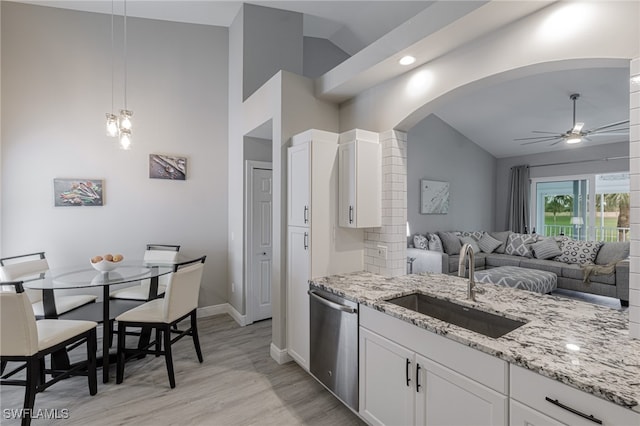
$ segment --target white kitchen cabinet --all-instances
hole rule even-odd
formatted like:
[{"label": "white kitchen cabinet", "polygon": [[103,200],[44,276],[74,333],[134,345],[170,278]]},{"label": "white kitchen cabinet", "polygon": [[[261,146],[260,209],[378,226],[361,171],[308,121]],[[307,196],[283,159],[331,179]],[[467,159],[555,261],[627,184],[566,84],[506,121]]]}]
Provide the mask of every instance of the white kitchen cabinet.
[{"label": "white kitchen cabinet", "polygon": [[381,227],[381,193],[382,188],[381,159],[381,148],[379,143],[362,140],[355,140],[339,144],[338,154],[339,172],[339,225],[343,227],[358,228]]},{"label": "white kitchen cabinet", "polygon": [[312,277],[328,275],[332,272],[329,268],[332,224],[335,220],[335,202],[331,204],[332,194],[332,178],[335,174],[338,134],[315,130],[310,130],[292,137],[292,146],[288,148],[288,175],[287,184],[288,224],[286,282],[287,293],[286,298],[286,329],[288,354],[305,369],[309,370],[309,309],[308,282]]},{"label": "white kitchen cabinet", "polygon": [[375,425],[483,425],[491,426],[507,424],[507,396],[458,373],[414,351],[387,338],[364,327],[360,327],[360,415],[368,422]]},{"label": "white kitchen cabinet", "polygon": [[552,418],[560,424],[577,425],[640,425],[640,413],[623,407],[539,374],[521,367],[510,365],[510,397],[513,401],[523,404],[539,415]]},{"label": "white kitchen cabinet", "polygon": [[559,422],[554,419],[543,414],[538,411],[531,408],[512,399],[510,401],[510,426],[563,426],[564,423]]},{"label": "white kitchen cabinet", "polygon": [[287,247],[288,254],[287,259],[287,318],[292,320],[287,321],[287,338],[288,354],[305,369],[309,370],[309,307],[307,291],[310,274],[310,261],[311,257],[309,228],[289,226],[288,230]]},{"label": "white kitchen cabinet", "polygon": [[367,421],[373,425],[410,425],[415,423],[415,401],[414,390],[412,385],[414,353],[403,347],[366,329],[361,327],[359,335],[359,368],[360,384],[359,413]]}]

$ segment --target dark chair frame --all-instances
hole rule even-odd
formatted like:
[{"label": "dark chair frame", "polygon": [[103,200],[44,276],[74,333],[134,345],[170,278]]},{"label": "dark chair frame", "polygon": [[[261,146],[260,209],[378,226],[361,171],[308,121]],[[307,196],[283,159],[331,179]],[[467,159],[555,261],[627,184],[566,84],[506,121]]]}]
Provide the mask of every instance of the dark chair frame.
[{"label": "dark chair frame", "polygon": [[[123,383],[125,363],[132,359],[139,359],[148,354],[152,354],[158,357],[164,355],[171,389],[176,387],[171,346],[180,339],[185,336],[192,336],[197,356],[200,363],[204,362],[200,346],[197,328],[197,308],[195,308],[185,315],[169,323],[161,322],[154,323],[150,322],[138,322],[118,321],[117,364],[117,369],[116,384]],[[126,348],[125,344],[127,332],[127,327],[138,327],[151,329],[155,329],[155,340],[150,342],[143,347],[133,348]],[[173,272],[177,272],[181,268],[192,265],[196,263],[205,263],[206,255],[200,258],[180,263],[174,265]],[[185,330],[178,330],[178,323],[187,318],[190,317],[190,327]],[[172,333],[178,334],[175,338],[171,338]]]},{"label": "dark chair frame", "polygon": [[[26,363],[5,375],[0,380],[1,385],[25,386],[25,393],[22,422],[22,426],[30,425],[35,401],[36,394],[43,391],[59,381],[74,376],[88,376],[89,390],[92,396],[97,393],[97,373],[96,364],[97,338],[96,327],[29,356],[0,356],[3,366],[10,361]],[[55,352],[66,349],[70,346],[70,350],[84,343],[87,345],[87,360],[72,365],[66,370],[45,369],[45,357]],[[16,293],[24,293],[22,281],[2,282],[1,285],[14,286]],[[9,379],[12,375],[26,368],[26,380]],[[52,374],[52,380],[46,381],[46,373]]]}]

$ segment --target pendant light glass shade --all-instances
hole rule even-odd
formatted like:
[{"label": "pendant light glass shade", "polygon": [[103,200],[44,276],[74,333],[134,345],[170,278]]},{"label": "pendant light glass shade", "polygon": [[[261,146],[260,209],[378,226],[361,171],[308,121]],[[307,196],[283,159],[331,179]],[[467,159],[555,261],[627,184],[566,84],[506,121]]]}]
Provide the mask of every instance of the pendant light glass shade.
[{"label": "pendant light glass shade", "polygon": [[130,130],[125,129],[121,129],[120,132],[120,145],[123,150],[128,150],[130,149],[131,141],[131,134]]},{"label": "pendant light glass shade", "polygon": [[110,137],[114,137],[118,136],[119,129],[117,117],[114,114],[110,113],[106,113],[106,134]]},{"label": "pendant light glass shade", "polygon": [[120,111],[119,126],[121,130],[129,130],[129,132],[132,128],[132,124],[131,119],[133,112],[132,111],[124,109]]}]

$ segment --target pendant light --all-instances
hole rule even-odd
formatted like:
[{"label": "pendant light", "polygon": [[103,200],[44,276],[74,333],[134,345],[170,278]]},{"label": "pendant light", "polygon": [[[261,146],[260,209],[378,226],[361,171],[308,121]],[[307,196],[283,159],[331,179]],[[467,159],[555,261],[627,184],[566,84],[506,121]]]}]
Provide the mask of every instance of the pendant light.
[{"label": "pendant light", "polygon": [[126,150],[130,149],[131,143],[132,118],[133,112],[127,108],[127,0],[123,1],[124,5],[123,26],[123,52],[124,74],[123,84],[124,104],[124,108],[120,110],[120,115],[116,116],[113,112],[114,108],[114,0],[111,0],[111,44],[112,61],[111,78],[111,112],[106,114],[106,127],[107,135],[111,137],[118,137],[121,148]]}]

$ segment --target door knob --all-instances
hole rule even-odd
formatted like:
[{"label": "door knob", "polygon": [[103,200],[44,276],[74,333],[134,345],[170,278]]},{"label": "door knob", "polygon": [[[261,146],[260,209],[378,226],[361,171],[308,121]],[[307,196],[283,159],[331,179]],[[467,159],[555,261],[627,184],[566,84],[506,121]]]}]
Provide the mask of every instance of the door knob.
[{"label": "door knob", "polygon": [[262,255],[265,256],[268,254],[265,252],[263,252]]}]

